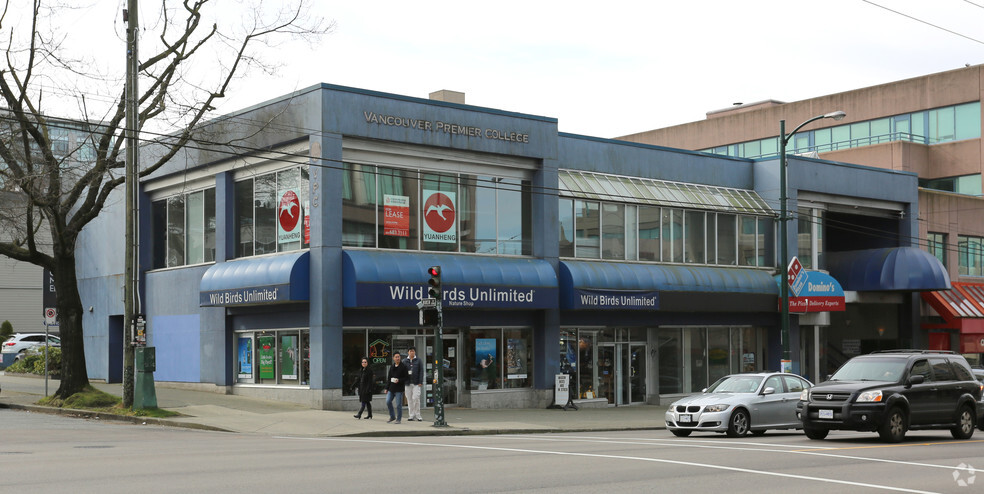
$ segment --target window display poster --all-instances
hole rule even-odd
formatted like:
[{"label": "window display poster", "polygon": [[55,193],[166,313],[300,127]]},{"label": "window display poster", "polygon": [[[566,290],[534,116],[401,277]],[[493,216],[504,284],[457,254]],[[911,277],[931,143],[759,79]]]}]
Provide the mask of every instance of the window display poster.
[{"label": "window display poster", "polygon": [[274,336],[259,336],[257,339],[257,349],[259,368],[259,377],[262,379],[275,379],[275,340]]},{"label": "window display poster", "polygon": [[294,380],[298,378],[298,347],[297,349],[298,337],[295,335],[285,335],[281,337],[281,363],[282,379]]},{"label": "window display poster", "polygon": [[239,365],[238,378],[252,378],[252,339],[249,337],[239,337],[237,346],[238,348],[238,357]]},{"label": "window display poster", "polygon": [[296,242],[302,240],[302,233],[301,229],[303,225],[302,218],[303,214],[299,197],[298,191],[291,189],[280,190],[277,224],[278,228],[278,243]]},{"label": "window display poster", "polygon": [[475,343],[476,355],[475,359],[479,372],[480,380],[487,383],[493,381],[497,373],[495,363],[497,359],[497,340],[494,338],[476,338]]},{"label": "window display poster", "polygon": [[510,338],[507,341],[506,359],[507,373],[507,379],[527,379],[527,367],[525,359],[526,353],[525,340]]},{"label": "window display poster", "polygon": [[409,237],[410,214],[409,209],[409,197],[396,195],[384,194],[384,228],[383,235],[390,236]]}]

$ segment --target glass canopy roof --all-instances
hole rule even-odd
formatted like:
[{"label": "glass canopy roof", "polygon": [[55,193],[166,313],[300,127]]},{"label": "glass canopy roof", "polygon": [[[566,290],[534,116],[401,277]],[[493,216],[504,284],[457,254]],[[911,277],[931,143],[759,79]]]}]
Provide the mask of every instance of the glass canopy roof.
[{"label": "glass canopy roof", "polygon": [[755,192],[750,190],[613,175],[571,170],[559,170],[559,196],[606,201],[627,202],[671,207],[712,210],[743,214],[772,215],[776,212]]}]

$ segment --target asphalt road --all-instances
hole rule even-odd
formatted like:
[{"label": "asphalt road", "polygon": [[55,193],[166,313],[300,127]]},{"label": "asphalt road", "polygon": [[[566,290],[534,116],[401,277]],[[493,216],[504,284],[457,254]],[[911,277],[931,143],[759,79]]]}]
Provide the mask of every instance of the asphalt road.
[{"label": "asphalt road", "polygon": [[578,492],[755,492],[770,491],[803,493],[858,492],[980,492],[984,479],[973,468],[984,468],[984,439],[978,435],[970,441],[954,441],[947,432],[912,432],[904,443],[890,445],[879,442],[875,434],[831,433],[826,441],[811,441],[799,433],[777,433],[734,440],[713,434],[676,438],[666,431],[572,434],[503,435],[402,438],[340,438],[294,437],[223,433],[111,423],[0,409],[0,492],[112,493],[117,492]]}]

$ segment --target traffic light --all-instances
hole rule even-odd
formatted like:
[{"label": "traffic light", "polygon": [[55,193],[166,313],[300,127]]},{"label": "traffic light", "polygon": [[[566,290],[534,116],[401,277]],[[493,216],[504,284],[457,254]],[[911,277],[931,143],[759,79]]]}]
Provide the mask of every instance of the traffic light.
[{"label": "traffic light", "polygon": [[441,266],[433,266],[428,269],[428,272],[430,278],[428,282],[429,286],[428,293],[429,297],[440,301],[442,297]]}]

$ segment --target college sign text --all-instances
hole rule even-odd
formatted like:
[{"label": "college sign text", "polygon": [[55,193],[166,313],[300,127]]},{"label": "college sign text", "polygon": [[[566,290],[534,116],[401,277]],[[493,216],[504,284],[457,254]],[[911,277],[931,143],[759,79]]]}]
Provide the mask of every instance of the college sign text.
[{"label": "college sign text", "polygon": [[502,129],[477,127],[450,122],[429,120],[399,116],[378,114],[370,111],[363,111],[366,123],[375,124],[383,126],[402,127],[422,131],[464,136],[519,143],[529,143],[529,134]]}]

